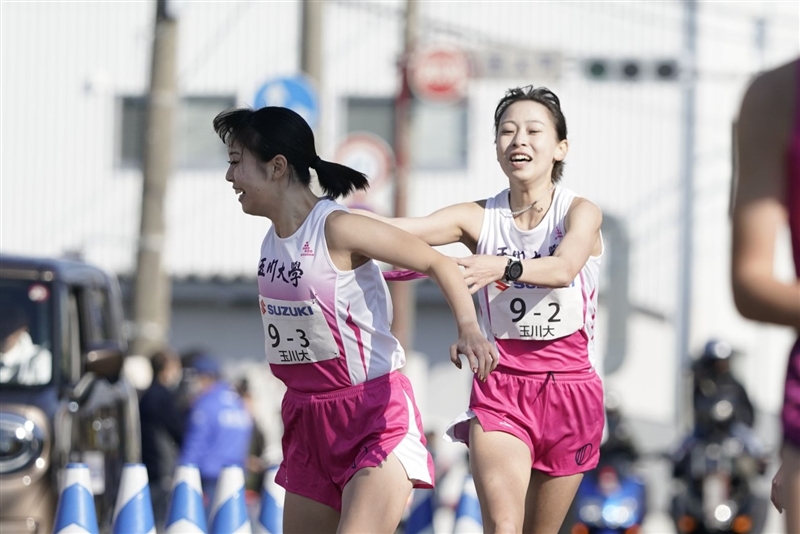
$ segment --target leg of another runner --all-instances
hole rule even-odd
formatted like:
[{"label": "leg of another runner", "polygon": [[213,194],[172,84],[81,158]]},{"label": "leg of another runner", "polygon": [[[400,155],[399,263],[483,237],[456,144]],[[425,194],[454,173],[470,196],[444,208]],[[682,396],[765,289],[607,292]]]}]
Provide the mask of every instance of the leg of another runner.
[{"label": "leg of another runner", "polygon": [[526,444],[513,435],[500,431],[486,432],[476,418],[472,418],[470,429],[470,464],[481,508],[484,532],[489,533],[521,533],[524,517],[525,498],[528,486],[532,463],[530,450]]},{"label": "leg of another runner", "polygon": [[390,454],[388,458],[378,467],[364,468],[358,471],[345,486],[342,498],[342,511],[338,534],[352,533],[393,534],[398,527],[414,484],[409,480],[404,467],[394,454]]},{"label": "leg of another runner", "polygon": [[523,532],[527,534],[553,533],[559,531],[583,477],[582,473],[567,476],[553,477],[532,469],[525,510],[525,520]]},{"label": "leg of another runner", "polygon": [[283,531],[286,534],[332,534],[336,532],[340,516],[336,510],[328,506],[299,495],[286,491],[284,504]]}]

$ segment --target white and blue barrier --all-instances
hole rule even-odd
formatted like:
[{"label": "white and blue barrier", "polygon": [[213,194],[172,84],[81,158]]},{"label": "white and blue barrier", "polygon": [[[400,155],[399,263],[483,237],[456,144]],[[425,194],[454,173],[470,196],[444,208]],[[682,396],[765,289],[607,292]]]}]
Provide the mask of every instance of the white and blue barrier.
[{"label": "white and blue barrier", "polygon": [[275,482],[275,476],[279,467],[276,465],[268,468],[264,475],[259,518],[255,529],[258,534],[282,534],[283,530],[283,512],[285,496],[285,490]]},{"label": "white and blue barrier", "polygon": [[156,534],[156,529],[146,467],[142,464],[126,464],[123,469],[112,522],[112,534]]},{"label": "white and blue barrier", "polygon": [[454,530],[454,534],[481,533],[483,529],[481,512],[474,481],[471,475],[466,475],[461,497],[456,510]]},{"label": "white and blue barrier", "polygon": [[432,489],[417,489],[412,490],[412,496],[408,514],[406,519],[404,533],[407,534],[434,534],[434,515],[436,507],[435,500],[435,491]]},{"label": "white and blue barrier", "polygon": [[59,497],[55,518],[53,532],[57,534],[99,534],[94,498],[92,490],[90,473],[87,465],[82,463],[69,463],[63,474],[63,485]]},{"label": "white and blue barrier", "polygon": [[[244,473],[241,467],[231,466],[224,468],[218,480],[213,501],[207,517],[204,505],[200,473],[195,465],[179,465],[175,471],[164,530],[168,534],[282,534],[285,490],[274,481],[278,466],[271,466],[265,473],[258,520],[251,524],[245,501]],[[90,472],[86,464],[70,463],[65,470],[54,523],[53,534],[100,534],[91,486]],[[146,468],[141,464],[127,464],[124,468],[114,511],[112,529],[113,534],[155,534],[156,530]],[[404,527],[404,534],[433,534],[438,504],[435,490],[414,489],[412,494]],[[453,528],[454,534],[482,532],[481,512],[473,479],[467,474],[455,513]]]},{"label": "white and blue barrier", "polygon": [[165,526],[165,534],[206,534],[207,530],[206,514],[203,503],[203,494],[199,469],[193,465],[180,465],[176,467]]},{"label": "white and blue barrier", "polygon": [[237,466],[227,466],[221,472],[217,484],[209,518],[209,534],[251,534],[252,530],[246,507],[245,500],[244,474],[242,468]]}]

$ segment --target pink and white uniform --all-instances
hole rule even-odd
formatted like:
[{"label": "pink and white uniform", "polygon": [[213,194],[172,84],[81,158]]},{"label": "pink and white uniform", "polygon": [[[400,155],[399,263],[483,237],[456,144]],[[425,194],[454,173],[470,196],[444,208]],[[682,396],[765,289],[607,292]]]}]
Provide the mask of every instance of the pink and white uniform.
[{"label": "pink and white uniform", "polygon": [[[595,367],[594,326],[597,304],[597,291],[601,256],[591,256],[569,288],[546,288],[520,282],[505,283],[501,281],[485,287],[479,294],[482,328],[489,339],[494,339],[500,354],[499,368],[527,372],[565,372],[586,371]],[[509,191],[505,190],[496,196],[487,200],[484,218],[476,253],[516,257],[522,260],[552,256],[565,234],[565,219],[572,202],[576,197],[575,193],[557,185],[551,206],[544,218],[534,229],[523,231],[517,228],[510,214]]]},{"label": "pink and white uniform", "polygon": [[275,480],[288,490],[340,509],[342,488],[358,469],[380,465],[393,451],[403,464],[409,477],[420,487],[432,487],[432,459],[427,451],[419,414],[408,379],[396,371],[405,364],[405,354],[397,339],[391,334],[392,306],[387,286],[376,263],[371,261],[351,271],[338,270],[330,258],[325,233],[325,221],[332,212],[347,209],[331,200],[321,199],[292,237],[280,238],[271,227],[263,241],[258,269],[259,303],[265,334],[265,352],[272,371],[289,388],[281,406],[284,425],[283,450],[284,458]]},{"label": "pink and white uniform", "polygon": [[[570,475],[593,468],[597,463],[604,421],[602,382],[595,372],[594,326],[596,314],[600,256],[591,256],[569,287],[552,288],[521,282],[498,281],[483,288],[479,293],[481,327],[489,339],[494,341],[501,357],[498,366],[485,383],[474,379],[469,409],[452,423],[445,433],[450,440],[468,442],[468,420],[477,417],[485,431],[500,431],[512,434],[527,444],[531,451],[533,468],[554,476]],[[514,257],[527,260],[553,255],[566,233],[565,220],[576,194],[565,188],[556,185],[550,209],[534,229],[524,231],[517,228],[510,210],[508,188],[487,201],[476,253]]]},{"label": "pink and white uniform", "polygon": [[371,261],[351,271],[339,271],[330,260],[325,235],[325,220],[331,212],[347,209],[331,200],[320,200],[295,234],[286,238],[279,238],[271,227],[262,243],[258,272],[259,298],[265,330],[265,350],[273,373],[291,389],[306,392],[325,392],[363,383],[403,367],[405,360],[404,350],[391,332],[392,305],[387,286],[376,263]]}]

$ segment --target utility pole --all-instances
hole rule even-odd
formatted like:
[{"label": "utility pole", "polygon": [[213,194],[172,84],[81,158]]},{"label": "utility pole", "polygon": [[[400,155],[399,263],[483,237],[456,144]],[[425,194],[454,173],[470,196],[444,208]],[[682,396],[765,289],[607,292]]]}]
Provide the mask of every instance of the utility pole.
[{"label": "utility pole", "polygon": [[697,67],[697,0],[684,0],[684,46],[682,68],[684,75],[682,82],[682,104],[684,120],[684,127],[681,133],[682,143],[682,168],[680,187],[680,243],[678,288],[679,296],[675,322],[676,326],[675,421],[676,430],[680,431],[687,419],[688,409],[688,390],[685,386],[686,371],[691,361],[689,350],[692,316],[692,268],[694,249],[693,233],[694,229],[694,194],[695,130]]},{"label": "utility pole", "polygon": [[173,117],[177,101],[176,65],[177,61],[177,21],[167,12],[167,0],[157,0],[152,57],[150,88],[146,108],[141,216],[134,290],[134,313],[135,331],[131,354],[147,355],[167,341],[171,308],[171,290],[169,278],[163,267],[163,252],[165,240],[164,203],[167,184],[173,163]]},{"label": "utility pole", "polygon": [[764,71],[766,64],[765,56],[766,58],[767,29],[767,19],[763,15],[756,18],[754,22],[755,30],[755,35],[754,39],[755,43],[755,47],[758,55],[758,74]]},{"label": "utility pole", "polygon": [[[315,133],[315,141],[317,153],[321,153],[325,142],[324,129],[325,121],[322,114],[323,107],[322,102],[323,93],[322,88],[322,20],[323,0],[302,0],[300,58],[300,70],[315,83],[318,95],[319,120]],[[323,193],[317,182],[312,182],[312,187],[319,196]]]},{"label": "utility pole", "polygon": [[[411,133],[410,128],[411,106],[413,99],[408,79],[408,66],[410,57],[416,47],[417,37],[418,0],[406,0],[406,5],[403,52],[399,62],[400,76],[400,86],[395,102],[395,130],[394,151],[396,160],[394,198],[394,217],[405,217],[407,213],[408,179],[410,164],[410,143]],[[415,287],[413,282],[390,282],[394,313],[392,328],[393,333],[408,352],[412,349],[413,331],[416,304]]]},{"label": "utility pole", "polygon": [[319,85],[322,81],[322,12],[323,0],[303,0],[302,7],[301,37],[302,41],[301,46],[301,70],[305,73]]}]

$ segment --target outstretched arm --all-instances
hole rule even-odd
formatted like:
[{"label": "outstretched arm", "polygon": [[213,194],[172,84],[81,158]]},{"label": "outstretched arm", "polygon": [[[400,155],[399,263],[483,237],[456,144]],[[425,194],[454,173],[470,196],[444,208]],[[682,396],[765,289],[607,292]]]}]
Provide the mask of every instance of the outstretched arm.
[{"label": "outstretched arm", "polygon": [[[602,213],[597,206],[585,199],[577,198],[573,202],[566,219],[565,235],[552,256],[523,260],[523,273],[519,281],[547,287],[566,287],[572,282],[586,263],[590,255],[598,255],[601,251],[600,227],[602,222]],[[457,259],[458,264],[465,268],[464,278],[473,293],[485,286],[503,277],[507,260],[504,256],[474,255]]]},{"label": "outstretched arm", "polygon": [[330,253],[338,268],[351,268],[357,266],[358,257],[371,258],[426,274],[439,285],[453,313],[458,329],[459,339],[451,348],[451,359],[458,368],[462,367],[458,354],[465,354],[472,369],[483,381],[496,366],[498,361],[496,349],[480,331],[473,302],[458,266],[453,260],[444,256],[413,235],[377,220],[350,213],[341,212],[329,215],[326,225],[326,236]]},{"label": "outstretched arm", "polygon": [[788,85],[797,86],[787,78],[781,83],[781,75],[794,74],[795,66],[792,62],[791,73],[785,72],[787,67],[770,74],[769,78],[758,78],[748,90],[743,100],[736,131],[737,183],[734,201],[731,268],[734,301],[740,313],[749,319],[794,327],[800,331],[800,281],[789,282],[776,279],[774,274],[776,239],[780,230],[787,226],[788,216],[785,171],[785,152],[792,126],[792,115],[787,107],[779,104],[794,99]]},{"label": "outstretched arm", "polygon": [[425,217],[407,217],[399,218],[385,217],[366,210],[350,210],[355,214],[362,215],[399,228],[419,238],[431,246],[443,245],[460,242],[467,246],[474,253],[482,224],[485,201],[455,204],[441,209]]}]

